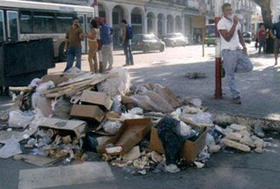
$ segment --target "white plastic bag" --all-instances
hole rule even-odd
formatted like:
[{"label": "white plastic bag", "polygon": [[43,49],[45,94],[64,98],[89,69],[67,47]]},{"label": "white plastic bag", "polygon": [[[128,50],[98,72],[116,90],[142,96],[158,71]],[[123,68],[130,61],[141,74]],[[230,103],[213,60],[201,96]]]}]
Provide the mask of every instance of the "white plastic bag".
[{"label": "white plastic bag", "polygon": [[180,124],[177,126],[176,130],[177,128],[177,134],[181,135],[179,136],[187,137],[191,136],[193,132],[192,133],[192,128],[188,125],[181,121],[180,120]]},{"label": "white plastic bag", "polygon": [[115,135],[119,130],[121,126],[121,123],[117,121],[116,122],[112,121],[107,121],[103,126],[104,131],[110,134]]},{"label": "white plastic bag", "polygon": [[22,112],[18,110],[16,111],[11,111],[9,114],[9,119],[8,123],[10,127],[19,128],[25,128],[31,123],[34,118],[34,115],[30,112]]},{"label": "white plastic bag", "polygon": [[8,140],[6,144],[0,149],[0,158],[2,158],[6,159],[18,154],[21,154],[22,152],[20,146],[20,145],[17,141],[13,135],[10,140]]}]

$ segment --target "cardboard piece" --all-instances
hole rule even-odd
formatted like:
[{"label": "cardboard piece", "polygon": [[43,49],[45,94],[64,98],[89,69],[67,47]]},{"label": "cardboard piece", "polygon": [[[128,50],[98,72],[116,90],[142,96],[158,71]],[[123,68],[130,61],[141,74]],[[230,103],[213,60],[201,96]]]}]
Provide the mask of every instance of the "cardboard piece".
[{"label": "cardboard piece", "polygon": [[109,96],[105,93],[89,91],[90,90],[85,90],[82,94],[81,98],[80,99],[81,102],[84,102],[97,105],[101,105],[105,107],[108,110],[110,110],[113,104],[113,102]]},{"label": "cardboard piece", "polygon": [[51,118],[47,118],[40,122],[39,128],[49,128],[53,129],[70,131],[74,132],[78,138],[86,137],[85,136],[87,126],[86,122],[77,120],[66,120]]},{"label": "cardboard piece", "polygon": [[133,147],[137,145],[150,131],[152,124],[151,119],[133,119],[129,120],[125,120],[117,135],[111,138],[102,146],[98,147],[98,152],[103,154],[107,151],[105,150],[108,145],[112,145],[110,147],[114,146],[118,146],[122,147],[122,149],[119,153],[111,154],[109,155],[123,155],[130,151]]},{"label": "cardboard piece", "polygon": [[[197,140],[195,141],[190,141],[188,140],[186,141],[182,150],[182,155],[188,164],[194,162],[198,154],[202,151],[205,146],[206,142],[207,128],[204,128],[201,134]],[[158,135],[158,129],[153,127],[151,131],[150,145],[150,149],[159,153],[164,154],[165,151],[161,141]]]},{"label": "cardboard piece", "polygon": [[72,108],[70,115],[74,117],[81,118],[89,119],[93,119],[99,122],[100,122],[104,119],[105,115],[105,114],[98,106],[90,105],[74,105]]}]

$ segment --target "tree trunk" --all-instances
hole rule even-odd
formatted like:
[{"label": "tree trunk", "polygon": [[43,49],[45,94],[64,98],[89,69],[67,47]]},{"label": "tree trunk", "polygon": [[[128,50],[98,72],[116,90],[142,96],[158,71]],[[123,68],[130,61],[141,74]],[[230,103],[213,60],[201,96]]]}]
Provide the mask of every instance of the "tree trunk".
[{"label": "tree trunk", "polygon": [[267,28],[271,28],[272,26],[272,17],[271,4],[271,0],[252,0],[261,7],[262,15],[265,27]]}]

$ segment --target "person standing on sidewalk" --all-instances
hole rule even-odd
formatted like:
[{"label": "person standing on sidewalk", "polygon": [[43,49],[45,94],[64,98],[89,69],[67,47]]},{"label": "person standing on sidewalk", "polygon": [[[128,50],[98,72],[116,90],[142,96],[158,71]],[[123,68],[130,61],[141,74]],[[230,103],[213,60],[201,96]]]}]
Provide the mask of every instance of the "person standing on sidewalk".
[{"label": "person standing on sidewalk", "polygon": [[64,71],[65,72],[71,68],[72,68],[75,58],[76,56],[76,67],[80,69],[81,69],[81,62],[82,50],[81,41],[83,40],[84,36],[83,31],[80,27],[79,22],[79,18],[75,17],[74,16],[72,26],[68,29],[66,33],[65,46],[64,50],[67,55],[67,63],[66,67]]},{"label": "person standing on sidewalk", "polygon": [[107,24],[105,19],[101,22],[100,33],[100,38],[102,45],[102,50],[101,48],[103,63],[103,68],[104,72],[107,68],[107,65],[109,65],[108,69],[111,70],[113,66],[113,52],[112,39],[113,29]]},{"label": "person standing on sidewalk", "polygon": [[[253,66],[249,58],[247,53],[247,49],[241,33],[241,26],[239,20],[237,16],[233,16],[231,4],[225,3],[222,7],[223,13],[224,15],[218,23],[217,28],[221,36],[221,45],[222,55],[224,66],[226,72],[228,84],[233,98],[233,102],[237,104],[241,104],[241,96],[240,92],[237,87],[235,79],[235,73],[249,72],[253,70]],[[241,49],[240,44],[242,45],[243,49]]]},{"label": "person standing on sidewalk", "polygon": [[261,23],[260,28],[258,32],[257,36],[259,43],[259,48],[258,46],[259,50],[259,54],[261,54],[261,50],[263,47],[263,52],[267,51],[266,50],[266,33],[265,28],[263,24],[262,25]]},{"label": "person standing on sidewalk", "polygon": [[133,54],[132,56],[131,45],[131,41],[133,37],[133,32],[131,26],[128,25],[126,20],[122,20],[122,42],[124,50],[124,53],[126,57],[126,64],[124,66],[134,65]]},{"label": "person standing on sidewalk", "polygon": [[96,21],[96,20],[93,19],[91,22],[91,30],[89,34],[85,34],[85,38],[86,36],[88,39],[89,52],[88,53],[88,59],[91,73],[99,73],[98,67],[97,54],[98,49],[97,34],[98,25]]},{"label": "person standing on sidewalk", "polygon": [[274,45],[274,49],[275,61],[275,65],[279,64],[278,63],[278,58],[280,46],[280,17],[279,15],[279,19],[278,23],[274,24],[272,30],[273,28],[273,33]]}]

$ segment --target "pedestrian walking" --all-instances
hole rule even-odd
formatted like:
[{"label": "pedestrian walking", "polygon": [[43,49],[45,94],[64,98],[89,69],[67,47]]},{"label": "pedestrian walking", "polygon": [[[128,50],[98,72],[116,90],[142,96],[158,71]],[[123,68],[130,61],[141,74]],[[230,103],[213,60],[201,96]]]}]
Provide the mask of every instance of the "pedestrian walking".
[{"label": "pedestrian walking", "polygon": [[[107,24],[105,19],[101,22],[100,33],[100,39],[102,44],[101,53],[102,51],[103,66],[102,64],[104,72],[107,69],[111,70],[113,66],[113,48],[112,41],[113,29]],[[108,69],[107,67],[108,65]]]},{"label": "pedestrian walking", "polygon": [[258,46],[259,50],[259,54],[261,54],[262,47],[263,49],[264,54],[266,51],[266,33],[265,28],[263,23],[262,25],[261,23],[260,28],[258,32],[257,36],[259,43],[259,48]]},{"label": "pedestrian walking", "polygon": [[67,53],[67,63],[66,67],[64,71],[65,72],[71,68],[72,68],[75,59],[76,57],[76,67],[80,69],[81,69],[81,62],[82,50],[81,41],[83,40],[84,36],[83,31],[80,27],[79,22],[79,18],[75,17],[73,19],[72,26],[67,30],[66,35],[64,52]]},{"label": "pedestrian walking", "polygon": [[131,45],[131,41],[133,37],[133,32],[131,26],[128,25],[126,20],[122,20],[122,45],[123,43],[124,53],[126,58],[126,62],[125,66],[134,65],[133,54],[132,56]]},{"label": "pedestrian walking", "polygon": [[98,65],[99,64],[97,60],[98,45],[97,38],[97,33],[98,25],[96,21],[96,20],[93,19],[91,22],[91,30],[89,34],[86,33],[85,36],[86,37],[88,38],[88,47],[89,45],[88,59],[91,73],[97,73],[99,72]]},{"label": "pedestrian walking", "polygon": [[279,15],[279,19],[278,23],[274,24],[272,29],[273,31],[274,47],[275,63],[276,66],[278,63],[278,58],[280,46],[280,17]]},{"label": "pedestrian walking", "polygon": [[[233,98],[233,102],[237,104],[241,104],[241,94],[237,86],[235,78],[235,73],[242,73],[252,71],[253,66],[249,58],[247,53],[247,49],[241,33],[241,25],[237,16],[233,16],[231,4],[225,3],[222,7],[223,12],[223,16],[219,22],[217,27],[219,32],[221,35],[221,45],[222,55],[224,66],[226,72],[228,84]],[[241,49],[241,45],[242,47],[244,49]]]}]

